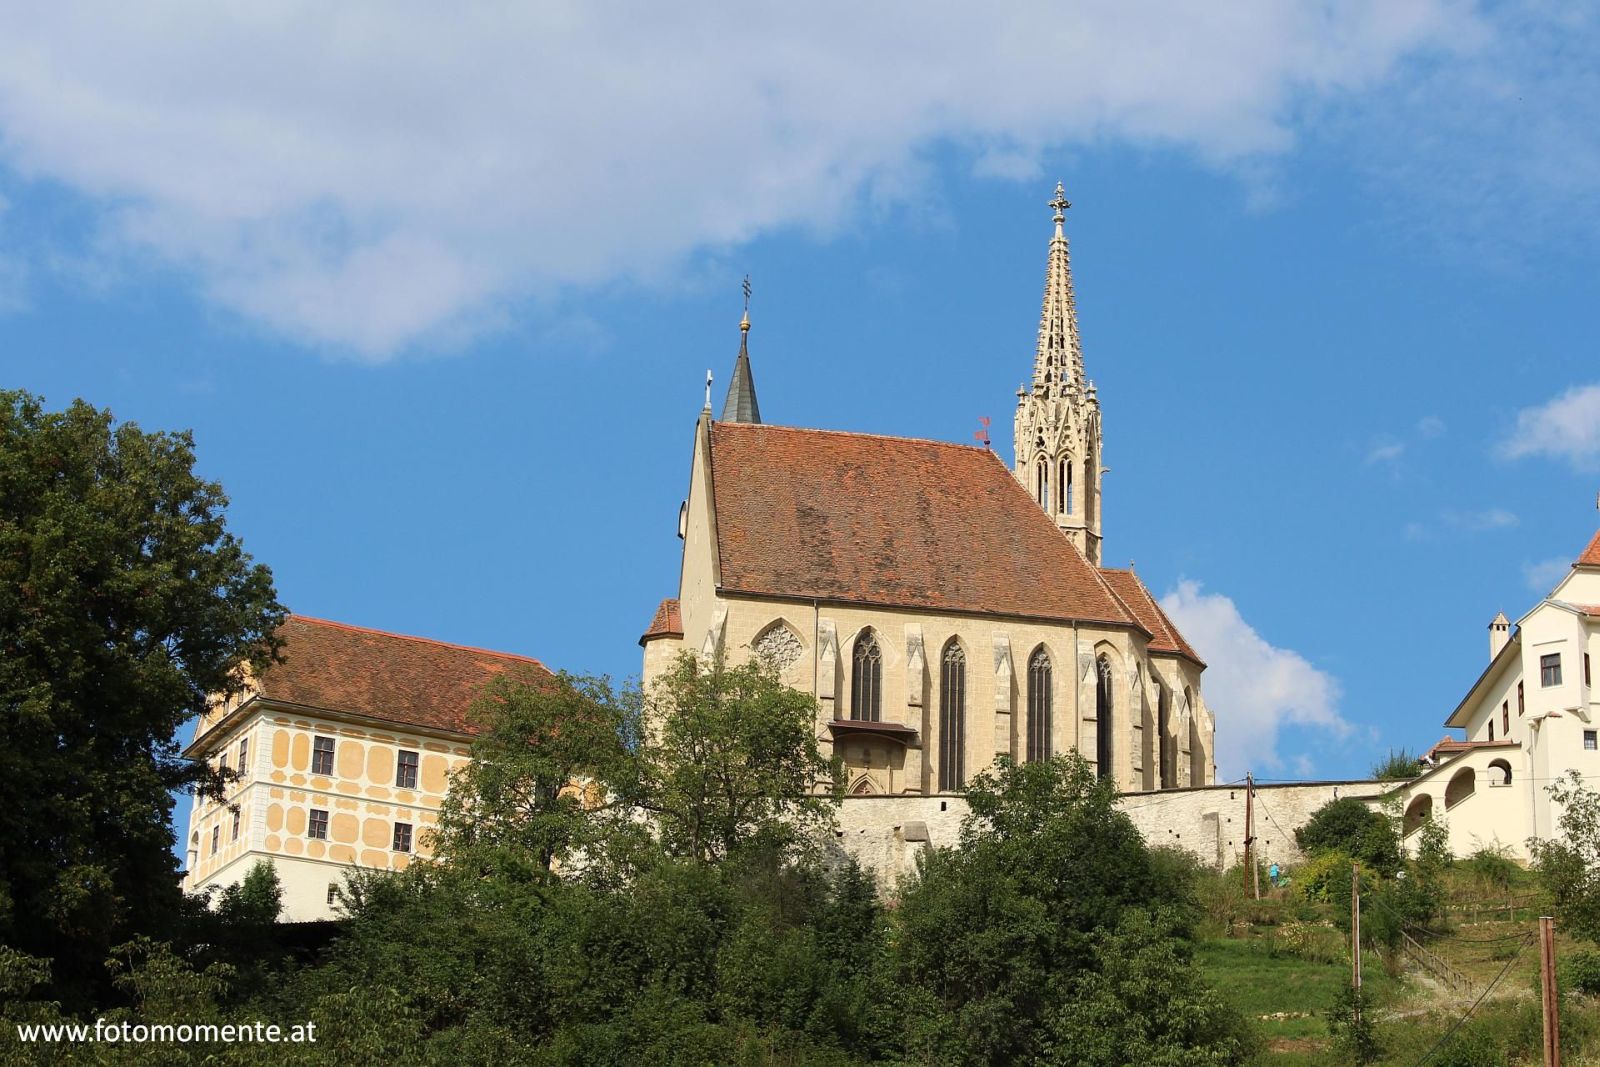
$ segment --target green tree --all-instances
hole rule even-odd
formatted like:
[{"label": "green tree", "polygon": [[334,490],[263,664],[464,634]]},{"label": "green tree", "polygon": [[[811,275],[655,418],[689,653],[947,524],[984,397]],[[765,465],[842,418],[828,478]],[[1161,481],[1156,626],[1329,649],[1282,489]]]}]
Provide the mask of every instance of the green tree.
[{"label": "green tree", "polygon": [[[909,1058],[920,1063],[1125,1063],[1120,1050],[1076,1060],[1063,1042],[1099,1017],[1095,1013],[1143,983],[1199,992],[1203,988],[1184,951],[1167,942],[1187,936],[1194,905],[1162,913],[1158,932],[1137,925],[1136,913],[1152,916],[1169,901],[1192,902],[1192,889],[1181,883],[1183,868],[1166,858],[1155,862],[1131,820],[1116,809],[1113,789],[1075,755],[1021,765],[1003,759],[968,786],[969,809],[957,847],[926,853],[918,876],[904,888],[895,915],[895,983],[907,1017]],[[1161,1048],[1157,1062],[1177,1062],[1187,1049],[1230,1040],[1211,1027],[1209,1008],[1197,1024],[1205,1037],[1158,1019],[1123,1019],[1124,1035],[1142,1047]],[[1117,948],[1143,938],[1138,972],[1105,970]],[[1062,1006],[1087,995],[1100,1007],[1065,1012]],[[1132,940],[1115,941],[1119,928]]]},{"label": "green tree", "polygon": [[1316,810],[1305,824],[1295,830],[1296,842],[1309,857],[1330,852],[1344,853],[1359,861],[1385,877],[1394,875],[1401,867],[1399,843],[1392,820],[1354,796],[1331,801]]},{"label": "green tree", "polygon": [[432,844],[441,860],[460,866],[491,866],[529,878],[548,879],[557,863],[572,859],[576,851],[600,845],[606,828],[619,829],[607,816],[617,810],[617,801],[631,799],[633,773],[629,748],[636,732],[637,714],[632,702],[615,694],[607,680],[563,674],[555,675],[501,675],[492,680],[469,712],[476,730],[470,763],[455,773]]},{"label": "green tree", "polygon": [[239,691],[243,664],[264,668],[276,654],[275,630],[284,617],[267,568],[253,563],[223,521],[227,500],[218,484],[196,476],[192,438],[186,433],[147,432],[80,401],[61,412],[45,412],[39,399],[21,391],[0,393],[0,700],[7,742],[0,749],[0,939],[27,954],[53,959],[53,994],[74,1006],[104,991],[109,948],[138,932],[164,937],[181,907],[169,823],[173,790],[221,787],[215,770],[180,759],[175,732],[219,694]]},{"label": "green tree", "polygon": [[1565,929],[1587,940],[1600,942],[1600,795],[1588,789],[1576,769],[1569,771],[1545,790],[1561,811],[1558,821],[1560,837],[1550,840],[1531,838],[1528,842],[1534,868]]},{"label": "green tree", "polygon": [[646,696],[637,788],[638,802],[655,816],[661,840],[669,853],[708,862],[724,858],[756,839],[798,840],[831,824],[842,789],[839,764],[822,757],[816,738],[818,708],[814,698],[782,684],[772,666],[756,660],[732,668],[719,661],[706,665],[683,653]]},{"label": "green tree", "polygon": [[1397,749],[1390,749],[1385,758],[1374,764],[1371,770],[1371,777],[1378,780],[1408,780],[1418,776],[1425,770],[1420,759],[1404,747]]}]

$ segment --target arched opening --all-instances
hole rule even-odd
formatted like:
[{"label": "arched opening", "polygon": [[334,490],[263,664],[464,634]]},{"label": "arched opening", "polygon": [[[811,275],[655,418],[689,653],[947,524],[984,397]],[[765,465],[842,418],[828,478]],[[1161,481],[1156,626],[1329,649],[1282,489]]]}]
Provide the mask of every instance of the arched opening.
[{"label": "arched opening", "polygon": [[874,632],[869,628],[863,630],[856,640],[853,653],[851,701],[851,719],[863,721],[881,721],[882,665],[881,649]]},{"label": "arched opening", "polygon": [[965,686],[965,653],[957,639],[952,638],[945,646],[941,659],[940,710],[940,788],[946,791],[955,791],[964,788]]},{"label": "arched opening", "polygon": [[1469,767],[1457,772],[1450,780],[1447,786],[1445,796],[1445,805],[1447,810],[1472,796],[1475,791],[1475,771]]},{"label": "arched opening", "polygon": [[1158,764],[1159,788],[1171,788],[1176,784],[1175,747],[1171,731],[1171,716],[1169,692],[1166,686],[1158,684],[1157,706]]},{"label": "arched opening", "polygon": [[1045,459],[1041,456],[1036,463],[1036,493],[1039,504],[1047,513],[1050,509],[1049,478],[1049,467]]},{"label": "arched opening", "polygon": [[1097,661],[1096,720],[1096,752],[1097,776],[1102,779],[1113,778],[1112,770],[1113,750],[1113,688],[1111,663],[1102,654]]},{"label": "arched opening", "polygon": [[1403,834],[1408,835],[1420,827],[1424,821],[1432,817],[1433,809],[1433,798],[1431,794],[1424,793],[1415,797],[1407,806],[1403,815]]},{"label": "arched opening", "polygon": [[1050,758],[1053,706],[1052,692],[1053,666],[1048,651],[1041,644],[1029,658],[1027,702],[1028,700],[1027,760],[1031,763]]},{"label": "arched opening", "polygon": [[1512,769],[1509,761],[1503,758],[1497,758],[1490,761],[1488,765],[1489,779],[1488,783],[1490,787],[1507,786],[1512,783]]},{"label": "arched opening", "polygon": [[1070,459],[1063,459],[1060,464],[1061,472],[1058,484],[1060,488],[1059,493],[1062,499],[1061,512],[1067,514],[1072,513],[1074,505],[1074,485],[1072,468]]},{"label": "arched opening", "polygon": [[804,648],[802,641],[795,631],[780,619],[771,623],[751,642],[750,647],[757,658],[781,675],[800,659]]},{"label": "arched opening", "polygon": [[857,781],[851,790],[851,794],[857,796],[871,795],[875,792],[871,780],[865,776],[861,776]]}]

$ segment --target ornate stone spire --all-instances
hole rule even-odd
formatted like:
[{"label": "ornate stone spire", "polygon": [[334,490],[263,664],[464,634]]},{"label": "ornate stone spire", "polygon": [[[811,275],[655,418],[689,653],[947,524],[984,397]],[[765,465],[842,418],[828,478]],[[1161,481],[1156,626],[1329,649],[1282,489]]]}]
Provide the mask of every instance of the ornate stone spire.
[{"label": "ornate stone spire", "polygon": [[1083,358],[1079,338],[1068,241],[1064,233],[1065,211],[1072,206],[1065,197],[1062,182],[1057,182],[1054,199],[1047,205],[1053,209],[1054,232],[1049,248],[1047,274],[1040,322],[1034,379],[1035,390],[1043,387],[1048,395],[1067,390],[1081,390],[1085,387]]},{"label": "ornate stone spire", "polygon": [[740,325],[741,337],[740,347],[720,421],[727,422],[761,423],[761,421],[748,352],[748,334],[751,327],[748,312],[751,288],[749,279],[746,275],[743,286],[745,304],[743,317]]},{"label": "ornate stone spire", "polygon": [[1070,206],[1058,181],[1052,202],[1054,230],[1050,245],[1032,385],[1019,388],[1014,431],[1014,471],[1018,479],[1092,563],[1099,565],[1101,552],[1101,448],[1100,407],[1093,383],[1086,378],[1077,321],[1068,244],[1064,231],[1065,212]]}]

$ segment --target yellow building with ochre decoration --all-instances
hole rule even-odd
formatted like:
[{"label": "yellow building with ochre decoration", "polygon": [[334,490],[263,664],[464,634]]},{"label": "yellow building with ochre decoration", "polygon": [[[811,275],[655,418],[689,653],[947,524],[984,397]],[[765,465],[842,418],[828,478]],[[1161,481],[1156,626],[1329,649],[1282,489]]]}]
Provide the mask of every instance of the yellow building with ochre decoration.
[{"label": "yellow building with ochre decoration", "polygon": [[247,691],[203,716],[185,755],[235,772],[222,801],[195,797],[188,836],[185,889],[192,892],[239,882],[259,859],[272,862],[283,885],[284,921],[332,918],[346,869],[402,869],[425,850],[453,770],[469,758],[472,733],[466,712],[486,683],[507,671],[547,678],[549,671],[534,659],[293,615],[282,626],[283,660],[252,679]]}]

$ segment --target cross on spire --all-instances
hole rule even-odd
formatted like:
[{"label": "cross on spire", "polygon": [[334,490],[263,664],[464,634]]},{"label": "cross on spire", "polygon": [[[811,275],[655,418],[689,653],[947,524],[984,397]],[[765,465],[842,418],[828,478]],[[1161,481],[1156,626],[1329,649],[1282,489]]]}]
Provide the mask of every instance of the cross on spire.
[{"label": "cross on spire", "polygon": [[1067,200],[1064,194],[1064,187],[1062,182],[1058,181],[1056,186],[1054,199],[1046,205],[1053,208],[1055,213],[1053,219],[1058,225],[1064,222],[1064,212],[1072,207],[1071,202]]}]

